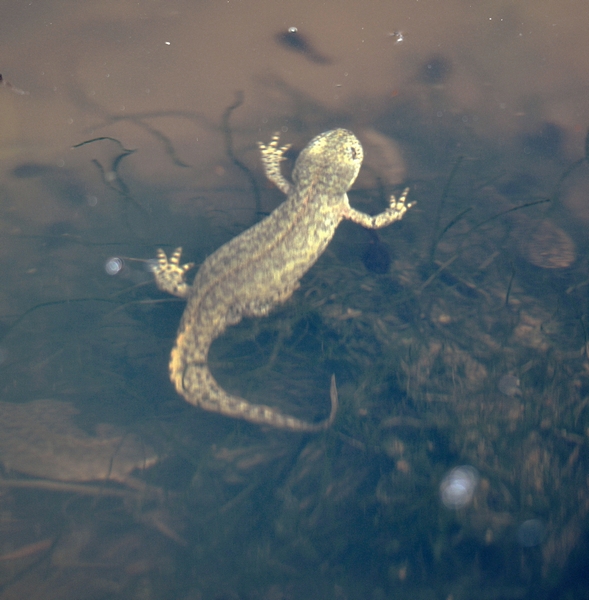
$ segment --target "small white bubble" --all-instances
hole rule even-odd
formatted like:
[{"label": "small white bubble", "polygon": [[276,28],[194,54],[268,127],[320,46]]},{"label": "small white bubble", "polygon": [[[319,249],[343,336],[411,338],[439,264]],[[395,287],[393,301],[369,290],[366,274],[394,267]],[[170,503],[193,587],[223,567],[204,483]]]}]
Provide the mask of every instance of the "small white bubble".
[{"label": "small white bubble", "polygon": [[447,508],[458,509],[468,505],[472,500],[480,478],[477,470],[471,466],[465,465],[453,469],[445,475],[440,485],[440,491],[442,502]]},{"label": "small white bubble", "polygon": [[87,196],[87,204],[92,207],[96,206],[98,204],[98,200],[97,196],[92,195],[88,195],[90,196]]},{"label": "small white bubble", "polygon": [[388,33],[388,36],[394,39],[394,43],[397,44],[402,43],[404,40],[404,35],[402,31],[394,31]]},{"label": "small white bubble", "polygon": [[294,27],[289,27],[288,30],[289,33],[296,33],[298,32],[298,28],[293,26]]},{"label": "small white bubble", "polygon": [[520,379],[516,376],[512,374],[504,374],[500,379],[498,383],[498,387],[501,392],[506,395],[511,397],[518,396],[522,395],[520,388]]},{"label": "small white bubble", "polygon": [[124,267],[124,263],[122,259],[117,257],[110,257],[106,262],[104,267],[107,274],[113,276],[118,274]]}]

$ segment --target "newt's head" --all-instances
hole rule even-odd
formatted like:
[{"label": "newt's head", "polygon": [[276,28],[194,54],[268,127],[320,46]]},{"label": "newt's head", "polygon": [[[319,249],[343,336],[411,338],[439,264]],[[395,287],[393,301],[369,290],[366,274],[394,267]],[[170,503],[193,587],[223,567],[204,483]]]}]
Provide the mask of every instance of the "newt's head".
[{"label": "newt's head", "polygon": [[363,150],[359,141],[353,133],[345,129],[335,129],[323,133],[314,138],[303,150],[299,155],[296,161],[292,176],[294,182],[297,187],[303,187],[310,185],[323,187],[330,196],[338,196],[346,192],[354,182],[359,172],[363,158]]}]

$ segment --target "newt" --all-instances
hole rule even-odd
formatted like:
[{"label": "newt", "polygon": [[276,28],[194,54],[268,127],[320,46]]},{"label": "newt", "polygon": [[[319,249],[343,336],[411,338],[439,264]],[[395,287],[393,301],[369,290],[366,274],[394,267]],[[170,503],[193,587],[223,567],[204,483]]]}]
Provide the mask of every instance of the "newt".
[{"label": "newt", "polygon": [[268,145],[259,143],[265,176],[288,197],[271,214],[218,249],[203,262],[190,286],[185,279],[187,271],[193,267],[193,263],[180,264],[182,248],[177,248],[169,259],[161,248],[157,252],[157,263],[153,269],[156,285],[161,290],[187,300],[169,363],[170,377],[178,393],[190,403],[203,409],[256,423],[298,432],[314,432],[326,429],[333,423],[338,405],[335,378],[331,379],[331,411],[328,419],[314,423],[295,418],[267,405],[255,404],[225,391],[212,376],[207,361],[210,346],[229,326],[237,324],[243,317],[266,316],[274,306],[288,300],[300,284],[300,280],[324,251],[342,220],[348,219],[368,229],[379,229],[401,219],[412,204],[406,202],[408,187],[398,199],[391,195],[388,208],[374,217],[350,207],[347,192],[357,177],[363,160],[363,148],[353,132],[343,129],[336,129],[319,134],[301,151],[294,165],[291,184],[281,173],[281,162],[290,145],[279,147],[279,135],[275,134]]}]

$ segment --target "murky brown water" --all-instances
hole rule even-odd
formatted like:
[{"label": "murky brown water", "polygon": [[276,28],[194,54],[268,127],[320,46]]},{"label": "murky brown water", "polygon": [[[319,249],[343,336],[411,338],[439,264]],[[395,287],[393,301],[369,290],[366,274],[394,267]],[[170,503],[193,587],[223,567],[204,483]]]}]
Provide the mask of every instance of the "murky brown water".
[{"label": "murky brown water", "polygon": [[[587,157],[589,44],[584,2],[344,1],[117,2],[10,3],[0,19],[0,160],[0,461],[4,468],[0,490],[0,600],[19,598],[366,598],[574,597],[587,567],[589,364],[587,359],[589,182]],[[159,247],[183,246],[185,259],[197,262],[283,200],[262,176],[256,143],[278,130],[296,153],[315,134],[337,125],[353,129],[365,145],[366,161],[350,200],[365,211],[380,211],[387,194],[409,184],[416,205],[401,223],[372,236],[346,223],[292,301],[264,319],[243,323],[214,344],[211,365],[225,387],[295,414],[314,414],[308,403],[324,403],[330,374],[337,374],[342,411],[332,430],[313,439],[264,430],[196,410],[173,393],[166,365],[183,304],[158,294],[145,263]],[[441,503],[438,487],[445,474],[460,463],[474,466],[481,476],[473,502],[456,512]],[[528,548],[517,542],[521,523],[538,521],[544,533]],[[124,267],[115,277],[104,271],[110,257],[122,257]],[[130,487],[124,481],[134,468],[143,466]],[[128,455],[120,453],[121,440],[132,440]],[[517,392],[504,393],[507,375]]]}]

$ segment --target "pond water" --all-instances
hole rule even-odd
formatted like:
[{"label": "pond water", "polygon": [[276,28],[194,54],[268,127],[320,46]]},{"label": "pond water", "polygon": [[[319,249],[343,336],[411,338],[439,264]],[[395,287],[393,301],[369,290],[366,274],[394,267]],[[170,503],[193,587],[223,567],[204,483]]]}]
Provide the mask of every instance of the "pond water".
[{"label": "pond water", "polygon": [[[0,160],[0,436],[0,598],[87,599],[315,598],[366,599],[572,598],[586,596],[589,495],[588,229],[589,225],[589,49],[583,0],[469,3],[462,0],[209,2],[126,0],[87,3],[51,0],[4,6],[0,29]],[[413,206],[401,221],[375,232],[342,222],[333,240],[291,299],[263,318],[243,320],[213,343],[208,363],[223,389],[306,420],[321,420],[329,412],[329,381],[336,374],[340,407],[333,426],[320,434],[302,435],[254,425],[195,408],[174,392],[167,365],[185,302],[157,291],[150,268],[157,249],[183,248],[183,259],[199,264],[217,248],[270,213],[285,198],[263,175],[258,146],[279,131],[281,143],[292,144],[282,168],[288,178],[296,155],[315,135],[340,126],[352,130],[364,144],[365,164],[349,195],[353,207],[373,215],[385,209],[387,197],[408,187]],[[447,483],[455,473],[477,474],[472,480]]]}]

